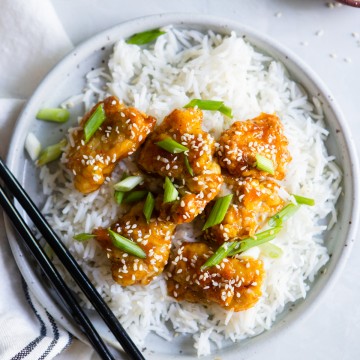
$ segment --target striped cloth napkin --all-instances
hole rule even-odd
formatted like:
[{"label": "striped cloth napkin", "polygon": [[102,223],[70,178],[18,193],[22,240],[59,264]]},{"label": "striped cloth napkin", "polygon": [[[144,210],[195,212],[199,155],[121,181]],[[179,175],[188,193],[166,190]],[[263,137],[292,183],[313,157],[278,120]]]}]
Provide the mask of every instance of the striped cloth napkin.
[{"label": "striped cloth napkin", "polygon": [[[49,0],[1,0],[0,33],[1,54],[0,59],[0,157],[6,157],[9,140],[17,117],[25,102],[31,95],[36,86],[53,65],[71,49],[72,45],[59,20]],[[0,208],[0,311],[0,359],[29,360],[52,359],[69,346],[72,341],[72,336],[54,321],[50,314],[41,306],[31,293],[22,278],[13,259],[6,237],[2,211]],[[77,356],[82,359],[88,359],[88,356]],[[62,359],[70,357],[61,356]]]}]

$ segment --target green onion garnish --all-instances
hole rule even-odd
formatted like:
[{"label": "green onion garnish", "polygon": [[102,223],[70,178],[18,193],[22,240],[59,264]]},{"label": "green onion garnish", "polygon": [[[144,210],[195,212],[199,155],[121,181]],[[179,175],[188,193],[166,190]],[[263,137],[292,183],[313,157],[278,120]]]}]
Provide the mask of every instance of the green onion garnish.
[{"label": "green onion garnish", "polygon": [[160,36],[166,33],[166,32],[159,29],[152,29],[154,30],[144,31],[146,32],[137,33],[130,37],[126,42],[128,44],[143,45],[153,41]]},{"label": "green onion garnish", "polygon": [[103,104],[99,104],[95,110],[86,122],[84,126],[84,132],[85,142],[86,144],[102,124],[105,120],[106,118],[104,109]]},{"label": "green onion garnish", "polygon": [[82,233],[78,234],[74,236],[73,235],[73,239],[77,240],[78,241],[84,241],[94,238],[95,236],[94,234],[86,233]]},{"label": "green onion garnish", "polygon": [[148,193],[143,209],[143,213],[147,222],[148,224],[149,222],[155,205],[155,200],[151,192],[148,192]]},{"label": "green onion garnish", "polygon": [[32,160],[36,160],[40,154],[41,152],[41,146],[40,142],[35,135],[31,132],[29,132],[26,138],[25,143],[25,148],[30,156]]},{"label": "green onion garnish", "polygon": [[40,120],[51,121],[55,122],[62,123],[66,122],[69,118],[70,114],[68,110],[60,108],[42,108],[44,109],[40,109],[36,115],[36,118]]},{"label": "green onion garnish", "polygon": [[163,202],[166,203],[172,202],[176,200],[178,195],[178,191],[177,190],[171,181],[168,177],[165,178],[164,189],[164,197]]},{"label": "green onion garnish", "polygon": [[192,108],[196,107],[203,110],[216,111],[218,111],[231,118],[232,118],[232,109],[226,106],[223,101],[208,100],[194,99],[184,106],[184,108]]},{"label": "green onion garnish", "polygon": [[58,159],[61,155],[62,153],[62,149],[66,144],[67,143],[66,139],[62,139],[59,143],[49,146],[43,150],[42,150],[36,163],[37,166],[42,166],[48,163]]},{"label": "green onion garnish", "polygon": [[135,191],[129,192],[125,194],[124,203],[128,203],[127,204],[139,201],[143,199],[147,194],[148,192],[145,190],[139,190]]},{"label": "green onion garnish", "polygon": [[291,203],[287,205],[277,213],[270,218],[268,222],[269,227],[270,226],[281,226],[283,222],[285,222],[289,218],[298,210],[300,206],[292,203]]},{"label": "green onion garnish", "polygon": [[272,160],[265,157],[259,154],[256,154],[256,165],[257,169],[267,172],[273,175],[274,175],[274,166]]},{"label": "green onion garnish", "polygon": [[274,239],[278,233],[282,228],[280,227],[276,227],[257,234],[253,237],[250,237],[239,241],[227,242],[223,243],[209,259],[202,265],[201,269],[203,270],[209,267],[214,266],[220,263],[225,257],[230,256],[236,255],[238,253],[243,252],[253,247],[257,246]]},{"label": "green onion garnish", "polygon": [[[125,192],[121,191],[117,191],[115,190],[114,194],[115,200],[118,205],[122,205],[121,204],[125,195]],[[126,172],[124,172],[121,177],[121,180],[123,180],[128,176]]]},{"label": "green onion garnish", "polygon": [[198,107],[199,109],[212,111],[216,111],[223,105],[223,101],[208,100],[194,99],[184,106],[184,108],[191,108]]},{"label": "green onion garnish", "polygon": [[138,185],[143,181],[143,177],[141,176],[130,176],[126,178],[114,185],[114,189],[117,191],[120,191],[125,192],[130,191]]},{"label": "green onion garnish", "polygon": [[188,156],[186,155],[184,155],[184,159],[185,165],[189,173],[192,177],[194,176],[194,172],[189,162]]},{"label": "green onion garnish", "polygon": [[114,246],[127,253],[135,256],[139,258],[146,258],[146,255],[142,248],[138,246],[135,242],[126,238],[108,228],[108,232],[112,241],[112,243]]},{"label": "green onion garnish", "polygon": [[210,258],[208,258],[206,262],[201,266],[201,270],[214,266],[220,263],[224,258],[228,256],[231,250],[233,250],[236,244],[235,242],[224,242],[216,251]]},{"label": "green onion garnish", "polygon": [[256,234],[252,237],[247,238],[242,240],[236,241],[235,244],[234,248],[229,252],[229,256],[233,256],[237,254],[245,251],[256,246],[258,246],[274,239],[275,239],[276,235],[281,231],[282,227],[281,226],[277,226],[275,227]]},{"label": "green onion garnish", "polygon": [[114,195],[116,203],[120,205],[121,205],[122,202],[125,194],[125,192],[121,191],[115,191]]},{"label": "green onion garnish", "polygon": [[202,230],[204,230],[208,228],[218,224],[222,222],[225,216],[231,202],[233,196],[234,195],[230,194],[223,197],[217,199],[204,226],[203,226]]},{"label": "green onion garnish", "polygon": [[232,111],[232,109],[224,104],[217,110],[222,113],[226,116],[230,118],[233,118]]},{"label": "green onion garnish", "polygon": [[156,143],[156,145],[169,152],[175,154],[184,152],[189,150],[188,148],[172,139],[173,138],[167,138]]},{"label": "green onion garnish", "polygon": [[310,206],[314,206],[315,204],[315,200],[313,199],[301,196],[292,194],[298,204],[301,204]]},{"label": "green onion garnish", "polygon": [[260,246],[261,250],[261,251],[265,257],[266,256],[272,258],[278,258],[282,256],[283,252],[283,250],[279,247],[269,242],[267,243],[265,243]]}]

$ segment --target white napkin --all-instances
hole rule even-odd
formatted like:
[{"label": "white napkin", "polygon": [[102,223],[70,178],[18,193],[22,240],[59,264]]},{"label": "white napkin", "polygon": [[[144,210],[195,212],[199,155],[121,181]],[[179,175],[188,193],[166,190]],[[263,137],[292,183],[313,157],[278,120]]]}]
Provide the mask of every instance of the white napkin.
[{"label": "white napkin", "polygon": [[[71,49],[72,45],[65,32],[50,2],[46,0],[42,1],[34,0],[1,0],[0,33],[1,54],[0,59],[0,154],[4,159],[7,153],[8,143],[17,117],[24,103],[24,99],[29,97],[41,79],[60,58]],[[0,359],[30,360],[43,359],[51,359],[64,350],[70,343],[72,338],[70,334],[60,327],[29,292],[20,275],[12,256],[6,237],[1,208],[0,210],[0,311]]]},{"label": "white napkin", "polygon": [[0,97],[9,98],[28,98],[42,78],[58,60],[73,47],[62,26],[55,12],[51,3],[47,0],[43,1],[31,0],[1,0],[0,27],[0,42],[1,46],[0,67]]}]

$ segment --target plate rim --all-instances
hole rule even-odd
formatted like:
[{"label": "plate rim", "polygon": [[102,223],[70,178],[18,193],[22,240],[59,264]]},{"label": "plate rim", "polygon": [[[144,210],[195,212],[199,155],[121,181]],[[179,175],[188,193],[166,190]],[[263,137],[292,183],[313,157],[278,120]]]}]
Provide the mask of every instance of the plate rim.
[{"label": "plate rim", "polygon": [[[359,221],[359,190],[355,182],[359,174],[359,162],[353,138],[339,106],[329,90],[317,74],[297,55],[277,41],[236,21],[212,15],[185,13],[172,13],[148,15],[128,20],[104,30],[80,43],[56,64],[42,80],[18,117],[11,140],[6,161],[11,171],[16,170],[16,153],[24,147],[19,146],[21,135],[21,123],[25,122],[32,105],[37,100],[46,84],[61,68],[66,67],[77,57],[82,54],[99,47],[104,39],[108,39],[109,43],[114,43],[115,39],[110,38],[118,32],[124,33],[123,37],[152,28],[173,24],[189,26],[195,25],[212,28],[222,28],[224,33],[233,30],[246,35],[252,45],[256,42],[265,44],[278,53],[283,55],[309,78],[311,82],[315,85],[328,101],[330,109],[334,113],[337,124],[340,128],[346,146],[341,152],[346,154],[349,162],[352,175],[350,186],[353,194],[352,199],[351,225],[348,226],[346,237],[347,241],[344,245],[332,272],[322,283],[316,294],[311,293],[312,297],[295,315],[286,320],[286,324],[280,324],[272,331],[266,331],[261,334],[261,340],[258,345],[268,342],[269,337],[273,338],[290,326],[308,317],[333,286],[339,277],[351,252],[352,247]],[[32,274],[21,266],[21,251],[17,243],[15,232],[6,216],[5,219],[5,227],[9,242],[17,265],[34,296],[42,303],[44,302],[43,296],[47,297],[46,308],[61,325],[83,341],[87,342],[83,334],[66,319],[53,300],[50,295],[38,290],[33,290],[37,286],[32,280]],[[239,350],[241,342],[237,342],[230,348]],[[224,355],[230,356],[231,352],[224,350]],[[180,359],[187,359],[183,355]],[[130,30],[134,28],[138,29],[136,31]]]}]

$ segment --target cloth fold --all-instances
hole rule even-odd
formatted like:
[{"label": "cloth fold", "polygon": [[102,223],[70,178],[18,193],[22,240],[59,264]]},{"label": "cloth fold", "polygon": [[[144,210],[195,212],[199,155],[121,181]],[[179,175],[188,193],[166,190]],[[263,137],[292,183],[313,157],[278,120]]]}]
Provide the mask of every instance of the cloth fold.
[{"label": "cloth fold", "polygon": [[[0,156],[6,159],[9,142],[16,120],[25,102],[31,95],[40,81],[55,63],[59,61],[72,47],[71,43],[62,26],[50,1],[26,0],[1,0],[0,31],[0,41],[2,52],[0,59],[0,109]],[[6,236],[2,210],[0,208],[0,272],[1,276],[0,289],[0,359],[5,359],[23,360],[52,359],[68,347],[72,340],[72,336],[60,326],[32,295],[23,280],[13,258]]]}]

